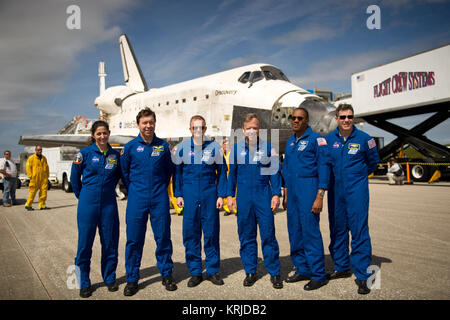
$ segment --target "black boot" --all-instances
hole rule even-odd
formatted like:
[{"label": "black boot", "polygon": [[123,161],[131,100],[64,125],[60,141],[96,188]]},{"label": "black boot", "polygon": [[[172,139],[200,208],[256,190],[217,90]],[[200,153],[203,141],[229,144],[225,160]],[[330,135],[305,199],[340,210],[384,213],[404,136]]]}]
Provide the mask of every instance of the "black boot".
[{"label": "black boot", "polygon": [[295,274],[291,276],[286,279],[287,284],[288,283],[292,283],[300,281],[309,280],[310,280],[310,277],[304,276],[297,273],[293,273]]},{"label": "black boot", "polygon": [[310,291],[315,290],[327,284],[328,284],[328,280],[323,281],[319,281],[312,279],[311,281],[307,283],[304,287],[304,290]]},{"label": "black boot", "polygon": [[203,280],[202,276],[192,276],[188,282],[187,286],[190,287],[195,287],[200,284]]},{"label": "black boot", "polygon": [[246,274],[246,278],[244,280],[243,285],[249,287],[247,286],[251,286],[257,281],[257,277],[256,274]]},{"label": "black boot", "polygon": [[277,276],[271,276],[271,281],[273,285],[273,288],[278,289],[284,288],[283,287],[283,283],[280,276],[279,275]]},{"label": "black boot", "polygon": [[124,289],[124,296],[131,296],[135,295],[138,291],[139,290],[137,282],[127,282],[127,284],[125,288]]},{"label": "black boot", "polygon": [[167,276],[169,277],[163,277],[162,283],[168,291],[173,291],[177,290],[177,287],[175,282],[172,276]]},{"label": "black boot", "polygon": [[90,287],[80,289],[79,295],[83,298],[87,298],[91,296],[93,291],[91,286],[88,286]]},{"label": "black boot", "polygon": [[358,286],[358,294],[369,294],[371,290],[367,287],[367,281],[363,280],[355,279],[355,282]]},{"label": "black boot", "polygon": [[224,283],[224,282],[221,278],[219,274],[220,273],[217,273],[211,276],[208,276],[208,278],[206,278],[214,284],[217,285],[223,285]]}]

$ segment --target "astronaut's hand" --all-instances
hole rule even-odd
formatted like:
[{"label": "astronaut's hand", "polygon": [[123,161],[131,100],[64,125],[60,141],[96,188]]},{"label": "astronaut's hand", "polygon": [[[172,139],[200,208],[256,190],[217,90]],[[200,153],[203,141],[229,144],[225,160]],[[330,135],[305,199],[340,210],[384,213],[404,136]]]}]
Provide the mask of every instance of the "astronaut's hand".
[{"label": "astronaut's hand", "polygon": [[323,197],[322,197],[318,195],[315,200],[312,207],[312,213],[318,214],[322,211],[323,205]]},{"label": "astronaut's hand", "polygon": [[280,199],[278,195],[274,195],[272,198],[271,204],[271,208],[274,213],[278,208],[280,204]]},{"label": "astronaut's hand", "polygon": [[222,197],[218,197],[217,200],[216,204],[216,208],[220,210],[221,209],[222,209],[224,204],[223,199]]},{"label": "astronaut's hand", "polygon": [[234,200],[233,197],[229,196],[227,198],[227,205],[230,211],[233,210],[233,211],[237,211],[236,209],[236,205]]},{"label": "astronaut's hand", "polygon": [[181,208],[184,208],[184,201],[183,197],[177,197],[176,202],[177,206]]}]

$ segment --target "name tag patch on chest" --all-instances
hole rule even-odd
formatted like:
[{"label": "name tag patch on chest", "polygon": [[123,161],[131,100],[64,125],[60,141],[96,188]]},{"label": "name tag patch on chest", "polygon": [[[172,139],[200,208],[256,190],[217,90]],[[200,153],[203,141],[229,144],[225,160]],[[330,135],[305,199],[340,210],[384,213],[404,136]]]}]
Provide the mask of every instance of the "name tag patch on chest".
[{"label": "name tag patch on chest", "polygon": [[107,164],[111,164],[113,165],[117,164],[117,159],[116,155],[112,154],[114,155],[109,155],[106,160]]},{"label": "name tag patch on chest", "polygon": [[353,154],[353,155],[357,153],[360,149],[360,144],[353,143],[349,143],[348,146],[349,149],[348,154]]},{"label": "name tag patch on chest", "polygon": [[308,140],[303,140],[299,142],[298,151],[302,151],[305,150],[309,142]]},{"label": "name tag patch on chest", "polygon": [[153,146],[152,148],[152,152],[151,156],[153,157],[154,156],[160,156],[161,152],[165,151],[164,150],[164,146]]}]

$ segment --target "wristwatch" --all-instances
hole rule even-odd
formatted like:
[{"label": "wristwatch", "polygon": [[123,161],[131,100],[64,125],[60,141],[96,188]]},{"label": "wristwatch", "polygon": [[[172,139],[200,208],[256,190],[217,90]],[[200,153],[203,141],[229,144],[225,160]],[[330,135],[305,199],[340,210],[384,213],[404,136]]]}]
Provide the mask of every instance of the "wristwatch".
[{"label": "wristwatch", "polygon": [[321,189],[318,190],[318,195],[322,196],[323,197],[325,193],[325,190]]}]

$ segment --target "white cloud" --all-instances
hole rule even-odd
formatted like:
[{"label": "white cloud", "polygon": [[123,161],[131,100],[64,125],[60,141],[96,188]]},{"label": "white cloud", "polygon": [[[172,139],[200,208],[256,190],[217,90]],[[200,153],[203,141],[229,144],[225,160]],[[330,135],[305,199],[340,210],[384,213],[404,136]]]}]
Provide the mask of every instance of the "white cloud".
[{"label": "white cloud", "polygon": [[62,92],[66,86],[65,81],[78,64],[77,58],[81,52],[92,49],[100,43],[117,38],[121,29],[115,25],[116,17],[123,15],[122,11],[130,6],[130,1],[121,0],[107,1],[75,1],[81,11],[81,30],[67,30],[66,21],[70,15],[66,13],[66,8],[72,3],[65,1],[50,0],[38,1],[13,1],[3,2],[0,14],[0,62],[2,69],[0,76],[0,109],[2,113],[0,121],[8,121],[26,118],[37,113],[33,108],[38,101],[50,95]]}]

